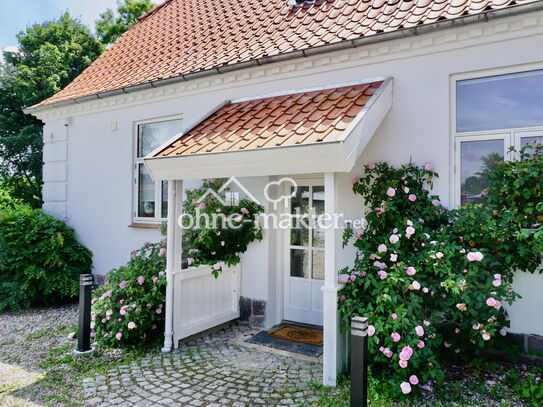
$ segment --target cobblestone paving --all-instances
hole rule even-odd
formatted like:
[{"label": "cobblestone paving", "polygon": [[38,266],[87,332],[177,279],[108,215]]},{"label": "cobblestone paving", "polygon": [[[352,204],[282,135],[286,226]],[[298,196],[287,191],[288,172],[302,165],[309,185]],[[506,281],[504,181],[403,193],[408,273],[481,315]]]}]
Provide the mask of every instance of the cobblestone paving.
[{"label": "cobblestone paving", "polygon": [[238,407],[261,406],[306,406],[315,397],[313,391],[307,387],[310,380],[320,380],[322,376],[322,364],[249,348],[232,343],[233,338],[248,332],[247,328],[230,326],[218,333],[190,342],[178,350],[169,354],[149,357],[125,366],[114,368],[104,374],[84,380],[86,406],[205,406],[214,407],[227,406]]}]

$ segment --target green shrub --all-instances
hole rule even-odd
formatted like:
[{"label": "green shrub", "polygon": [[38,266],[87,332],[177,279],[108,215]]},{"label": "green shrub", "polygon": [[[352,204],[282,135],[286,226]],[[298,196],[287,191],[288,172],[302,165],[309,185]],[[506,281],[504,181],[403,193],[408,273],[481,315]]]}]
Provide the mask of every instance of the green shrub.
[{"label": "green shrub", "polygon": [[94,292],[92,315],[92,335],[98,343],[108,347],[120,347],[155,346],[163,340],[164,324],[164,311],[166,280],[165,272],[166,260],[166,239],[159,243],[145,243],[141,249],[132,251],[131,258],[127,265],[110,271],[107,276],[107,283]]},{"label": "green shrub", "polygon": [[34,306],[60,304],[78,296],[79,274],[91,272],[92,253],[77,241],[74,231],[64,223],[46,214],[41,210],[19,205],[14,208],[0,208],[0,310],[7,309],[14,310]]},{"label": "green shrub", "polygon": [[369,349],[374,372],[382,372],[382,381],[397,395],[407,394],[429,379],[443,380],[444,376],[439,364],[439,353],[446,352],[461,356],[493,343],[497,337],[506,334],[505,328],[509,323],[502,304],[511,303],[517,296],[512,289],[512,272],[509,268],[513,263],[507,263],[487,240],[483,246],[468,236],[482,233],[479,220],[489,215],[481,206],[473,207],[467,212],[449,211],[441,205],[437,196],[431,196],[427,190],[436,174],[429,162],[423,168],[410,164],[397,169],[385,163],[367,164],[363,176],[353,180],[353,191],[362,196],[368,209],[366,215],[367,229],[357,231],[348,230],[343,238],[346,245],[354,237],[354,245],[358,251],[353,269],[343,269],[338,281],[346,286],[339,292],[340,310],[343,326],[347,329],[352,316],[369,316],[370,334]]}]

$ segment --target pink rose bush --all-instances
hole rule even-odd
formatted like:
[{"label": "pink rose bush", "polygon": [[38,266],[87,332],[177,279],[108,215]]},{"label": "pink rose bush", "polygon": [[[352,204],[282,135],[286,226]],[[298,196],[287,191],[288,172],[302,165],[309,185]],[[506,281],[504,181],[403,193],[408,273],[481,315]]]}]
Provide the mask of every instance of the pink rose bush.
[{"label": "pink rose bush", "polygon": [[156,243],[145,242],[139,250],[132,251],[130,261],[124,266],[109,272],[107,276],[107,283],[94,291],[94,295],[91,316],[92,337],[103,346],[112,347],[159,345],[163,339],[165,289],[166,285],[165,266],[166,239]]},{"label": "pink rose bush", "polygon": [[[512,289],[512,273],[501,267],[496,266],[497,258],[491,245],[479,245],[471,239],[466,239],[467,223],[458,219],[460,212],[448,210],[442,206],[438,197],[430,194],[432,182],[437,176],[430,162],[420,167],[411,164],[395,169],[385,163],[378,163],[373,166],[366,166],[364,173],[353,186],[353,191],[362,196],[369,211],[366,215],[367,226],[362,237],[355,240],[354,231],[346,230],[343,244],[353,243],[358,252],[353,267],[341,270],[339,279],[345,286],[339,293],[342,299],[339,305],[343,326],[347,329],[353,316],[368,316],[371,329],[369,344],[373,374],[380,375],[379,380],[400,396],[418,391],[419,386],[432,379],[440,381],[444,377],[439,361],[441,353],[453,352],[467,354],[476,349],[490,344],[504,333],[509,323],[502,304],[517,298]],[[480,226],[473,221],[469,230],[480,235]],[[349,275],[355,275],[357,279],[351,280]]]}]

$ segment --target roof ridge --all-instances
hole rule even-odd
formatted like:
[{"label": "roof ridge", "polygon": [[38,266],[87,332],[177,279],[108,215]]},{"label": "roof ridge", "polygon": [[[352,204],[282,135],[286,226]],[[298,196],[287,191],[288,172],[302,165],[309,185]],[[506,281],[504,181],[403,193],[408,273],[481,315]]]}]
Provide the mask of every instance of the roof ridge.
[{"label": "roof ridge", "polygon": [[138,23],[154,14],[168,4],[176,0],[165,0],[163,3],[159,4],[152,9],[148,11],[144,14],[139,17],[138,16],[137,23]]}]

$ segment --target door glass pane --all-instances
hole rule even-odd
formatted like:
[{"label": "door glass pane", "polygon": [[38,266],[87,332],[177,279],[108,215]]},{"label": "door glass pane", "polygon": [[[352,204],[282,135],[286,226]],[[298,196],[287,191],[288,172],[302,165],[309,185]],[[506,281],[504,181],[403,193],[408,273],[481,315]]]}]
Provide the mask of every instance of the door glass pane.
[{"label": "door glass pane", "polygon": [[313,279],[324,280],[324,262],[325,252],[321,250],[313,250],[312,253],[312,277]]},{"label": "door glass pane", "polygon": [[167,217],[168,209],[168,182],[166,181],[162,181],[161,184],[161,194],[162,218],[166,218]]},{"label": "door glass pane", "polygon": [[139,178],[138,193],[138,217],[155,217],[155,184],[147,170],[143,164],[139,164],[138,167]]},{"label": "door glass pane", "polygon": [[296,277],[309,278],[309,258],[310,250],[291,249],[290,254],[290,277]]},{"label": "door glass pane", "polygon": [[[324,186],[314,186],[313,189],[313,203],[314,213],[316,217],[324,214]],[[313,238],[312,247],[324,247],[324,230],[318,227],[318,223],[315,218],[315,222],[313,230]]]},{"label": "door glass pane", "polygon": [[496,139],[498,140],[470,141],[461,142],[461,203],[479,203],[482,201],[483,191],[489,187],[488,175],[500,162],[504,160],[504,139]]},{"label": "door glass pane", "polygon": [[181,118],[176,120],[172,120],[153,123],[143,124],[138,126],[138,157],[144,157],[161,145],[182,131],[182,122]]},{"label": "door glass pane", "polygon": [[[536,146],[540,145],[543,146],[543,136],[535,136],[533,137],[521,137],[521,148],[529,145],[532,146]],[[524,153],[530,155],[535,150],[532,148],[527,148]]]},{"label": "door glass pane", "polygon": [[[291,245],[298,246],[309,246],[309,231],[306,225],[308,218],[303,216],[309,214],[309,187],[305,186],[297,188],[296,194],[291,198],[291,213],[293,216],[293,226],[291,232]],[[299,220],[297,222],[296,216]]]},{"label": "door glass pane", "polygon": [[457,132],[515,128],[543,125],[543,78],[543,70],[533,71],[465,80],[457,82]]}]

